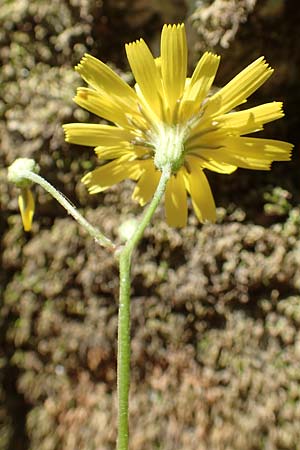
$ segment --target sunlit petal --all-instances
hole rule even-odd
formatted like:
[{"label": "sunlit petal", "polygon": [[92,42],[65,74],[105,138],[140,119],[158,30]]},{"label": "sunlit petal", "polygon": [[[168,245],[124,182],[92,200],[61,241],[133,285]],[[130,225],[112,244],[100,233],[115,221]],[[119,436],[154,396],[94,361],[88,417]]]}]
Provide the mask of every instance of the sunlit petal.
[{"label": "sunlit petal", "polygon": [[144,206],[147,202],[151,200],[156,189],[162,173],[158,171],[155,167],[152,160],[147,162],[149,163],[143,165],[144,171],[136,185],[133,193],[132,198],[140,203],[141,206]]},{"label": "sunlit petal", "polygon": [[202,102],[208,94],[214,80],[220,61],[220,57],[212,53],[206,52],[199,61],[195,69],[191,79],[186,88],[183,96],[179,111],[180,122],[186,120],[198,111]]},{"label": "sunlit petal", "polygon": [[165,195],[165,207],[166,219],[169,226],[176,227],[182,227],[186,226],[187,220],[187,197],[185,184],[183,175],[182,171],[178,171],[176,175],[172,175],[167,184]]},{"label": "sunlit petal", "polygon": [[282,102],[272,102],[241,111],[225,114],[216,118],[217,125],[223,129],[227,134],[238,135],[247,134],[262,130],[264,124],[282,118],[284,115],[282,107]]},{"label": "sunlit petal", "polygon": [[[239,137],[229,137],[223,143],[224,147],[215,151],[215,160],[221,163],[231,164],[241,168],[263,170],[269,170],[273,161],[290,161],[293,146],[286,142],[281,141],[257,138]],[[202,151],[202,156],[207,157],[212,155],[211,151]]]},{"label": "sunlit petal", "polygon": [[93,194],[101,192],[105,190],[112,185],[120,182],[127,178],[137,180],[143,172],[143,168],[141,162],[137,160],[131,161],[124,160],[124,158],[120,158],[108,163],[88,173],[82,178],[82,182],[86,184],[88,188],[90,194]]},{"label": "sunlit petal", "polygon": [[209,184],[205,175],[201,167],[196,158],[192,156],[188,158],[188,170],[182,169],[184,174],[185,186],[191,197],[193,207],[196,215],[201,223],[205,223],[206,221],[215,222],[216,218],[216,210],[214,201]]},{"label": "sunlit petal", "polygon": [[[96,115],[104,119],[122,126],[129,126],[126,110],[122,109],[122,104],[113,97],[108,95],[107,93],[101,93],[101,94],[97,91],[86,88],[79,88],[76,95],[74,99],[75,103],[83,108]],[[132,114],[132,109],[128,107],[127,112],[128,113]]]},{"label": "sunlit petal", "polygon": [[106,92],[118,97],[125,97],[127,100],[136,101],[136,95],[130,86],[107,65],[96,58],[86,53],[75,69],[90,86],[97,90]]},{"label": "sunlit petal", "polygon": [[164,25],[161,38],[161,70],[164,90],[172,117],[172,111],[174,110],[176,103],[182,96],[185,85],[187,70],[187,47],[185,30],[183,24],[178,25]]},{"label": "sunlit petal", "polygon": [[[213,156],[211,152],[200,149],[202,150],[195,151],[189,154],[186,158],[187,162],[190,156],[197,157],[197,163],[202,167],[218,173],[225,174],[231,174],[237,169],[236,165],[226,163],[220,159],[220,160]],[[213,152],[218,154],[219,150],[217,152]]]},{"label": "sunlit petal", "polygon": [[220,115],[230,111],[240,104],[244,103],[251,94],[255,91],[272,75],[273,71],[264,60],[264,57],[260,57],[242,71],[208,100],[205,112],[205,116],[213,116],[217,114]]},{"label": "sunlit petal", "polygon": [[74,123],[63,125],[65,133],[65,137],[66,141],[72,143],[80,145],[91,146],[106,146],[121,145],[121,143],[127,144],[133,139],[134,135],[128,130],[113,126],[100,124]]},{"label": "sunlit petal", "polygon": [[137,82],[146,101],[159,118],[161,116],[162,102],[162,86],[158,68],[150,51],[143,39],[126,45],[126,51],[128,60],[136,81]]},{"label": "sunlit petal", "polygon": [[114,146],[98,146],[94,149],[99,159],[107,160],[116,158],[125,157],[131,160],[139,158],[143,158],[143,157],[148,155],[148,150],[144,148],[131,145],[129,143],[125,143],[119,147],[118,145]]}]

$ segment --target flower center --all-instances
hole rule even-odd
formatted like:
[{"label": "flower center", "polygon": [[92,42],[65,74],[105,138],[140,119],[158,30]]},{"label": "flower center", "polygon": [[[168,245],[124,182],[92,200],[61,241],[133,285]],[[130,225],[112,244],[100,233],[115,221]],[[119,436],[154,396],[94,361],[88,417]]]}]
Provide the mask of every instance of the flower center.
[{"label": "flower center", "polygon": [[173,173],[177,172],[183,163],[184,157],[184,145],[186,138],[187,128],[181,124],[169,125],[162,123],[159,126],[157,131],[152,136],[152,143],[154,147],[154,163],[157,169],[161,171],[164,167],[170,166]]}]

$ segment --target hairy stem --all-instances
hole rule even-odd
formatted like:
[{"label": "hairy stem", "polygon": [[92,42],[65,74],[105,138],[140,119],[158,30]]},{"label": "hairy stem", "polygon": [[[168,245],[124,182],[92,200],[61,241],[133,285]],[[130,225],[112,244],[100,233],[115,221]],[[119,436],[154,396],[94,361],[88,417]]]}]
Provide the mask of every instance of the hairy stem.
[{"label": "hairy stem", "polygon": [[162,171],[161,177],[153,198],[137,228],[122,250],[119,256],[120,285],[119,300],[118,337],[118,372],[117,376],[118,384],[118,435],[117,450],[128,450],[128,441],[129,437],[128,422],[128,402],[130,379],[130,298],[131,276],[131,264],[133,252],[143,235],[145,228],[149,223],[165,191],[166,186],[171,174],[171,170],[169,166]]},{"label": "hairy stem", "polygon": [[64,207],[67,211],[87,232],[90,236],[94,238],[96,242],[100,245],[113,249],[116,248],[112,241],[105,236],[96,228],[89,223],[78,211],[64,195],[56,189],[47,181],[44,178],[37,174],[28,170],[24,170],[22,173],[23,178],[26,178],[31,181],[38,184],[43,188]]}]

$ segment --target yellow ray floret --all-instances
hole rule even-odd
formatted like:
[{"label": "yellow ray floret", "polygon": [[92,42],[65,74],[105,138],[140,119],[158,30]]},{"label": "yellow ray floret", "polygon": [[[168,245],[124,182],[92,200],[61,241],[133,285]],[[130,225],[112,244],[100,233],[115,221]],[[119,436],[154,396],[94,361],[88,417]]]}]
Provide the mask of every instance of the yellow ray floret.
[{"label": "yellow ray floret", "polygon": [[187,217],[187,197],[185,184],[183,172],[180,170],[174,175],[172,175],[168,182],[166,189],[165,198],[165,209],[167,221],[170,226],[177,227],[182,227],[186,225]]},{"label": "yellow ray floret", "polygon": [[243,135],[243,134],[247,134],[262,130],[264,124],[278,119],[284,117],[282,102],[272,102],[242,111],[225,114],[216,118],[215,120],[219,128],[228,133]]},{"label": "yellow ray floret", "polygon": [[96,58],[86,53],[75,69],[90,86],[101,92],[111,92],[113,96],[124,98],[128,101],[136,102],[136,97],[134,92],[127,83],[126,83],[108,66]]},{"label": "yellow ray floret", "polygon": [[128,126],[128,121],[126,116],[122,107],[122,103],[115,98],[111,96],[105,92],[99,93],[98,91],[87,88],[79,88],[75,97],[74,98],[75,103],[81,107],[102,118],[108,121],[112,122],[121,126]]},{"label": "yellow ray floret", "polygon": [[169,110],[168,119],[171,120],[171,113],[174,109],[178,100],[182,96],[185,85],[187,73],[187,49],[186,36],[183,23],[180,25],[164,25],[161,38],[161,73],[164,91]]},{"label": "yellow ray floret", "polygon": [[21,188],[21,193],[18,198],[18,203],[20,211],[24,229],[26,231],[30,231],[31,229],[34,212],[35,208],[35,204],[34,199],[30,188]]},{"label": "yellow ray floret", "polygon": [[72,123],[63,126],[65,133],[66,141],[72,143],[80,145],[93,146],[110,146],[122,143],[129,142],[133,139],[134,135],[128,130],[120,128],[113,126],[100,124]]},{"label": "yellow ray floret", "polygon": [[232,79],[232,80],[209,99],[205,113],[206,116],[213,116],[217,113],[219,115],[230,111],[246,101],[249,96],[255,91],[272,75],[273,71],[264,60],[264,57],[260,57]]},{"label": "yellow ray floret", "polygon": [[162,113],[162,97],[163,93],[161,80],[159,75],[159,71],[156,65],[153,57],[148,47],[142,39],[140,40],[125,46],[128,60],[135,78],[144,98],[148,104],[150,108],[154,111],[158,118],[160,118]]},{"label": "yellow ray floret", "polygon": [[149,160],[144,162],[144,171],[140,177],[136,185],[133,193],[132,198],[140,203],[141,206],[143,206],[149,201],[150,201],[153,196],[159,182],[161,174],[161,172],[156,169],[152,161]]},{"label": "yellow ray floret", "polygon": [[199,221],[203,223],[208,221],[211,222],[215,222],[216,218],[216,210],[214,201],[209,184],[205,175],[197,159],[192,156],[189,156],[187,161],[189,170],[184,169],[183,172],[185,184],[186,188],[189,193],[191,197],[193,206],[195,213],[199,220]]},{"label": "yellow ray floret", "polygon": [[197,113],[202,102],[206,98],[213,83],[220,61],[220,57],[211,53],[206,52],[199,61],[195,69],[191,79],[188,83],[182,97],[179,108],[179,116],[181,121],[187,120],[188,118]]},{"label": "yellow ray floret", "polygon": [[103,191],[114,184],[118,183],[126,179],[131,179],[135,180],[139,179],[144,169],[145,161],[128,161],[128,156],[119,158],[111,162],[107,163],[91,172],[87,173],[82,179],[83,182],[88,185],[89,191],[92,194],[98,193]]}]

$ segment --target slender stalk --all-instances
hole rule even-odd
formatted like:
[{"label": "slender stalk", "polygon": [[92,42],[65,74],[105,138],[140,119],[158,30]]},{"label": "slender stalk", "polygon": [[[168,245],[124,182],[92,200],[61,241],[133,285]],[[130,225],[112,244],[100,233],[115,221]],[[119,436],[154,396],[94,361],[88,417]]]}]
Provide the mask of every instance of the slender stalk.
[{"label": "slender stalk", "polygon": [[116,248],[112,241],[105,236],[96,228],[89,223],[78,211],[62,193],[55,189],[52,185],[39,175],[29,170],[23,170],[22,173],[22,177],[30,180],[33,182],[38,184],[42,187],[64,207],[67,211],[87,232],[90,236],[94,238],[97,243],[103,246],[113,249]]},{"label": "slender stalk", "polygon": [[135,232],[123,248],[119,256],[120,285],[119,300],[118,333],[118,361],[117,365],[118,401],[118,433],[117,450],[128,450],[129,431],[128,428],[128,402],[130,379],[130,298],[131,276],[131,261],[133,252],[141,238],[146,227],[149,223],[165,191],[166,185],[170,177],[171,171],[170,167],[166,167],[162,172],[161,178],[152,200],[145,213]]}]

